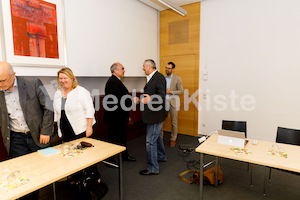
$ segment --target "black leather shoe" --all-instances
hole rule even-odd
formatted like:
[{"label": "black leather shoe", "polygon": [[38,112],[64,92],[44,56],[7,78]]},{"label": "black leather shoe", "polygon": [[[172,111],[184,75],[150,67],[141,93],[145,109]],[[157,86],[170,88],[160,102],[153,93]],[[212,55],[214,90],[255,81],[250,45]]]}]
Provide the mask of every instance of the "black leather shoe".
[{"label": "black leather shoe", "polygon": [[122,160],[125,161],[136,161],[136,158],[132,156],[128,155],[126,156],[122,156]]},{"label": "black leather shoe", "polygon": [[141,176],[142,175],[157,175],[160,173],[155,173],[150,171],[146,169],[147,170],[143,170],[139,172]]}]

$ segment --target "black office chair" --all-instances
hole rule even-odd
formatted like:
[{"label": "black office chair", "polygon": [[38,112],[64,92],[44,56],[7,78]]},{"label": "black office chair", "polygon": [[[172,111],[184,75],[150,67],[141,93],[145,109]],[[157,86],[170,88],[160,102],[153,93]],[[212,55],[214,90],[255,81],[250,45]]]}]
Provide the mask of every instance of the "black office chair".
[{"label": "black office chair", "polygon": [[[286,128],[280,127],[279,126],[277,130],[276,143],[281,143],[295,145],[299,145],[300,147],[300,130]],[[269,181],[271,177],[271,169],[273,168],[270,168],[269,171]],[[286,170],[281,170],[284,171]]]},{"label": "black office chair", "polygon": [[222,129],[227,130],[236,131],[243,132],[245,133],[245,137],[247,138],[247,134],[246,121],[233,121],[223,120],[222,123]]},{"label": "black office chair", "polygon": [[300,147],[300,130],[284,128],[282,127],[278,127],[277,132],[276,142],[279,143],[289,144],[294,145],[299,145]]},{"label": "black office chair", "polygon": [[[280,127],[279,126],[277,130],[276,143],[281,143],[295,145],[299,145],[300,147],[300,130],[286,128]],[[271,172],[272,168],[270,166],[269,168],[269,181],[271,178]],[[276,169],[279,170],[284,171],[295,174],[299,175],[299,173],[286,171],[287,170]],[[264,182],[264,189],[263,193],[265,194],[266,180]]]}]

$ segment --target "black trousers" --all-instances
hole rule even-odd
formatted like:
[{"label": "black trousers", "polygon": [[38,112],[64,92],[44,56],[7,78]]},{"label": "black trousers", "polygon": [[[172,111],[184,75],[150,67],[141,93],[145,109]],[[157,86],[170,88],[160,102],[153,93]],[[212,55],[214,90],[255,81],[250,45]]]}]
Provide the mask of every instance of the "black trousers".
[{"label": "black trousers", "polygon": [[127,132],[126,123],[124,122],[115,122],[113,123],[109,123],[109,133],[108,140],[112,142],[119,145],[127,146]]},{"label": "black trousers", "polygon": [[127,145],[127,123],[125,122],[120,122],[116,121],[116,122],[107,124],[109,125],[109,133],[108,140],[113,143],[124,146],[126,147],[126,151],[122,154],[125,156],[129,155],[128,154]]},{"label": "black trousers", "polygon": [[12,157],[16,157],[24,155],[30,153],[34,152],[40,149],[40,147],[35,144],[30,133],[28,134],[11,131],[10,132],[11,136],[10,145],[10,153]]}]

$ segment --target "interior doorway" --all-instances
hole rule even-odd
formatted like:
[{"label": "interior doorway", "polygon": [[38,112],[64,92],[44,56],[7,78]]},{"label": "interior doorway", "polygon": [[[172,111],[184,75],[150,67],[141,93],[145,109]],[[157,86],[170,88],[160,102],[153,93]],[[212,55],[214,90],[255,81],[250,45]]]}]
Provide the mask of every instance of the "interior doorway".
[{"label": "interior doorway", "polygon": [[[188,95],[192,95],[198,88],[198,73],[198,65],[196,65],[196,55],[180,55],[178,56],[167,56],[163,57],[160,68],[160,72],[165,75],[165,67],[168,62],[174,62],[176,67],[175,66],[175,72],[173,73],[180,77],[181,77],[183,83],[183,87],[188,93]],[[184,108],[184,101],[184,93],[178,97],[180,97],[180,110],[178,114],[178,133],[183,134],[195,136],[199,135],[198,134],[198,111],[196,107],[192,102],[189,105],[189,109],[185,111]],[[170,116],[169,114],[163,126],[163,130],[170,132],[171,130],[171,125]]]}]

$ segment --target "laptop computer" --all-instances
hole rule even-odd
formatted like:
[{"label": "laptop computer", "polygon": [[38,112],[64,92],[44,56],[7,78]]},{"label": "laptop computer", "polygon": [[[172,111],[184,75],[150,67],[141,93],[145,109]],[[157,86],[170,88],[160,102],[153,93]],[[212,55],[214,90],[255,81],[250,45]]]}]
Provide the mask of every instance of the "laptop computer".
[{"label": "laptop computer", "polygon": [[245,133],[243,132],[234,131],[224,130],[218,130],[218,143],[243,148],[245,144]]}]

